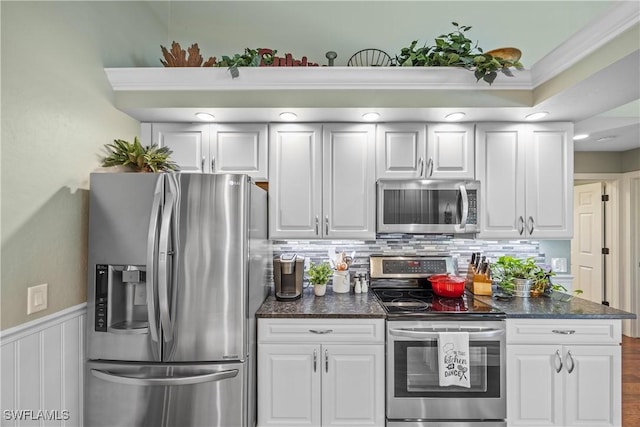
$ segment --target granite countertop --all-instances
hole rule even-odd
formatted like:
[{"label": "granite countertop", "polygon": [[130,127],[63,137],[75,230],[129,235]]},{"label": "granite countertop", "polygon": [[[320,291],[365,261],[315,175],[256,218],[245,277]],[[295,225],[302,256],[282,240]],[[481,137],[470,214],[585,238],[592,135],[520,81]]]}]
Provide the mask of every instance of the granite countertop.
[{"label": "granite countertop", "polygon": [[350,293],[334,293],[333,288],[329,284],[325,295],[320,297],[315,296],[312,287],[308,287],[303,290],[303,295],[299,300],[285,302],[276,300],[273,294],[269,295],[257,312],[255,317],[264,318],[386,318],[386,313],[372,292],[358,294]]},{"label": "granite countertop", "polygon": [[620,310],[577,297],[573,297],[570,301],[562,301],[545,296],[529,298],[522,298],[516,297],[506,300],[501,300],[494,297],[486,296],[479,296],[475,295],[474,298],[486,303],[504,312],[507,318],[530,318],[563,319],[634,319],[638,316],[632,313]]},{"label": "granite countertop", "polygon": [[[273,294],[269,295],[257,312],[255,317],[264,318],[386,318],[386,312],[372,292],[359,294],[349,293],[334,293],[332,288],[329,284],[325,296],[315,297],[312,287],[308,287],[303,290],[303,297],[297,300],[285,302],[276,300]],[[507,318],[574,319],[636,319],[635,314],[592,302],[575,296],[568,303],[545,296],[530,298],[522,298],[516,297],[506,300],[501,300],[494,297],[474,295],[475,299],[485,303],[505,313]]]}]

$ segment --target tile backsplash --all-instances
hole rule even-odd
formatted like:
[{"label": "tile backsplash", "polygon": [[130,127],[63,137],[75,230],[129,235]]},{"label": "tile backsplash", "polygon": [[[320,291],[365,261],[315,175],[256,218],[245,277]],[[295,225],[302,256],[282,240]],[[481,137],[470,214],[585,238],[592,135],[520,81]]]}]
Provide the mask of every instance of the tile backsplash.
[{"label": "tile backsplash", "polygon": [[414,235],[391,234],[379,236],[374,240],[354,240],[334,241],[326,240],[272,241],[274,256],[284,253],[296,253],[308,258],[315,263],[328,260],[327,252],[331,250],[344,251],[349,255],[355,251],[355,258],[351,270],[356,273],[368,271],[369,255],[375,254],[451,255],[457,263],[459,271],[466,273],[467,265],[473,252],[480,252],[490,260],[494,260],[502,255],[509,255],[521,257],[534,257],[538,263],[545,263],[545,254],[541,253],[539,241],[506,241],[463,239],[437,235]]}]

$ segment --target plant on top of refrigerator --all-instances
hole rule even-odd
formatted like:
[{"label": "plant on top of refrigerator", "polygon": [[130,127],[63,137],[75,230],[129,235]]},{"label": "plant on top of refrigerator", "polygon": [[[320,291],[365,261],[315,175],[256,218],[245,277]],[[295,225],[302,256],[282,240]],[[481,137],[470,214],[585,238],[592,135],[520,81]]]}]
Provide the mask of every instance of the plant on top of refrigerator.
[{"label": "plant on top of refrigerator", "polygon": [[178,165],[169,158],[173,151],[166,147],[159,147],[156,145],[146,146],[142,146],[136,136],[133,143],[120,139],[115,139],[113,143],[109,144],[105,144],[106,156],[103,157],[101,165],[105,167],[118,166],[122,166],[129,167],[132,171],[141,172],[164,172],[175,171],[179,169]]}]

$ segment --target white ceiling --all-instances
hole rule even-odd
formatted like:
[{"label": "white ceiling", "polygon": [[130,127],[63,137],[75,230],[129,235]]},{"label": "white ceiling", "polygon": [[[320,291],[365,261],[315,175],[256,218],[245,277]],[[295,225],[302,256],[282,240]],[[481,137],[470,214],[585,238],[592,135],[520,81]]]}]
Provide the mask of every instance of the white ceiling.
[{"label": "white ceiling", "polygon": [[[527,70],[543,68],[553,55],[557,57],[568,40],[579,41],[597,30],[602,21],[621,1],[529,1],[523,0],[501,1],[284,1],[187,2],[175,1],[149,3],[158,19],[165,21],[168,29],[166,47],[175,39],[184,46],[197,41],[204,57],[230,55],[249,47],[269,47],[278,49],[279,54],[291,52],[295,58],[308,57],[310,61],[326,64],[325,52],[331,50],[338,52],[337,65],[344,65],[350,55],[364,48],[381,48],[393,56],[415,39],[431,44],[436,36],[453,30],[450,21],[474,27],[466,34],[485,50],[506,46],[518,47],[523,53],[522,62]],[[466,111],[466,121],[520,121],[527,112],[542,110],[550,112],[549,121],[571,121],[575,123],[575,134],[588,133],[590,138],[575,143],[576,151],[624,151],[640,147],[640,39],[635,53],[590,76],[586,77],[545,99],[520,106],[496,104],[493,108],[477,108],[471,98],[479,96],[471,90],[456,104],[450,100],[441,106],[431,104],[426,108],[378,108],[384,121],[425,120],[441,121],[444,114],[456,110]],[[358,121],[367,107],[312,108],[310,104],[299,103],[293,108],[303,121]],[[251,108],[247,106],[232,108],[213,107],[208,109],[221,121],[255,120],[278,121],[282,106]],[[129,113],[142,120],[186,120],[202,108],[156,109],[131,109]],[[631,19],[638,25],[638,1],[631,1]],[[105,64],[110,67],[127,66],[117,63],[106,58]],[[587,44],[584,48],[585,56],[593,47]],[[159,63],[137,65],[160,67]],[[600,143],[596,139],[614,136]],[[568,64],[581,58],[568,58]],[[497,79],[510,79],[501,75]]]}]

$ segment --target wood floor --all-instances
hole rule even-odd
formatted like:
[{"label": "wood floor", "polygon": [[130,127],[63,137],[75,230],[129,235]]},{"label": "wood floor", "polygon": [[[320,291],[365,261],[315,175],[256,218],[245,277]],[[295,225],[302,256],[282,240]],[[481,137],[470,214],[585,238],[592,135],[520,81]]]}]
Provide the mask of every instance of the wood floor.
[{"label": "wood floor", "polygon": [[623,427],[629,427],[640,426],[640,338],[630,338],[623,335],[622,348],[622,422]]}]

